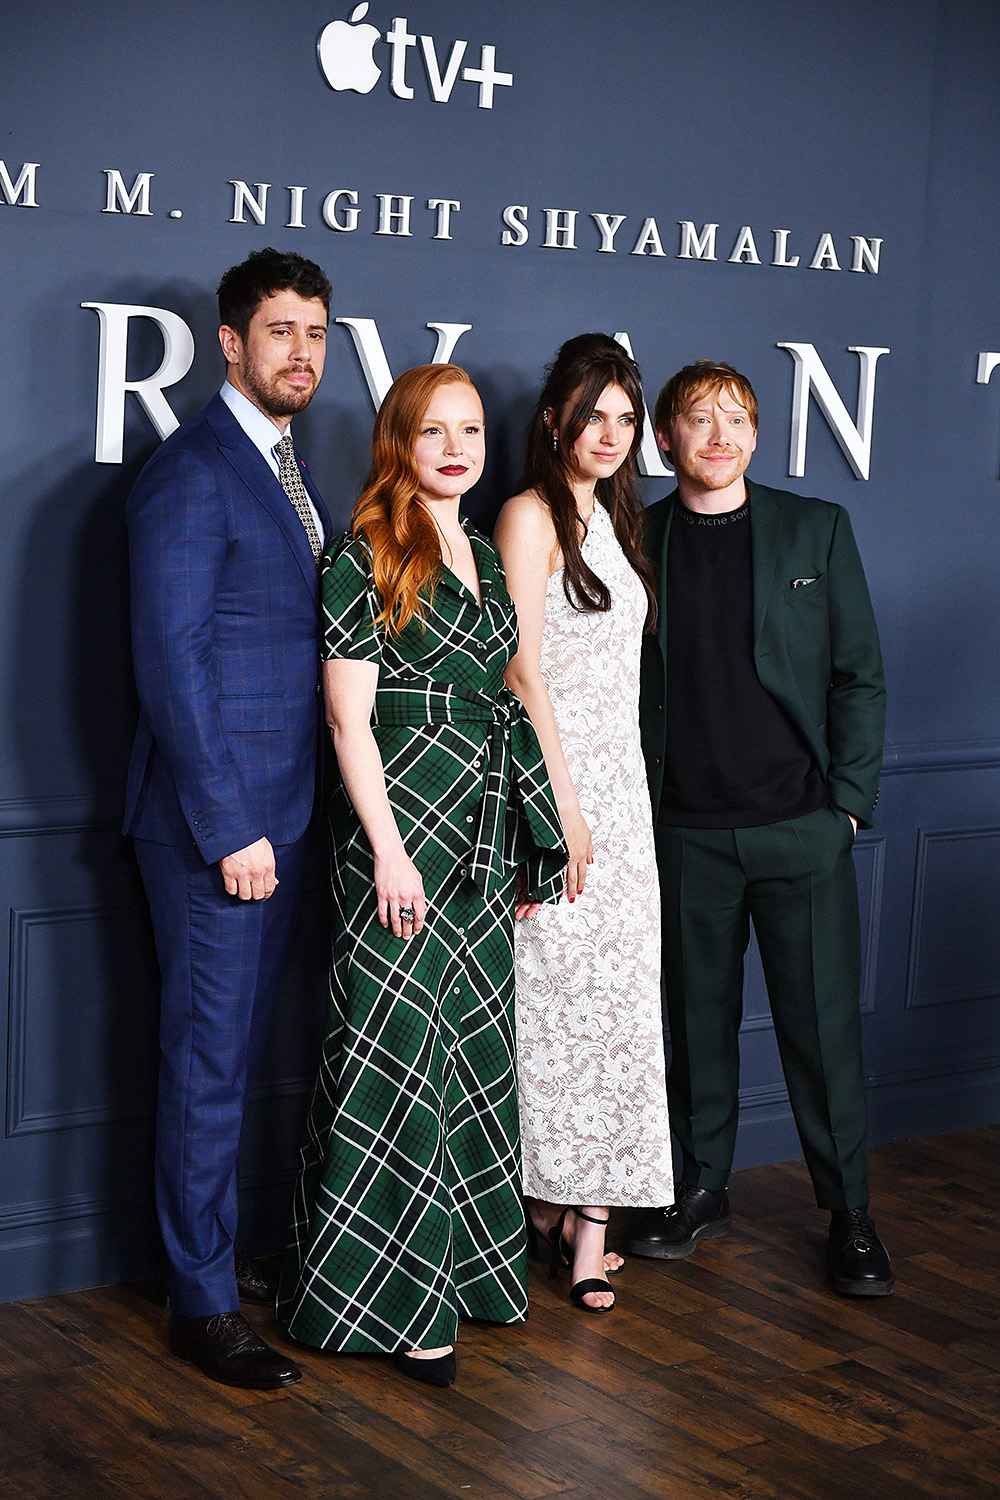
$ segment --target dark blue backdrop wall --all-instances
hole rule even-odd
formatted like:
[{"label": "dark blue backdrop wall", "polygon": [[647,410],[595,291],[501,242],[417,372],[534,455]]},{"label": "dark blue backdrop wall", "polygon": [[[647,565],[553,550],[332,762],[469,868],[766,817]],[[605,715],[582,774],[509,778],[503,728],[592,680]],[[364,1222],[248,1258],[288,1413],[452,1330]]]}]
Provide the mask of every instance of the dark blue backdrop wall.
[{"label": "dark blue backdrop wall", "polygon": [[[889,738],[878,828],[856,846],[867,941],[863,999],[873,1138],[925,1133],[998,1118],[1000,1079],[998,900],[1000,718],[995,687],[1000,629],[995,602],[1000,454],[998,285],[997,8],[972,1],[791,0],[537,0],[470,6],[447,0],[374,1],[350,31],[325,27],[350,18],[343,0],[182,0],[143,9],[115,0],[82,11],[46,0],[5,16],[0,191],[3,548],[0,552],[0,681],[6,730],[0,755],[0,902],[7,953],[3,1140],[0,1144],[0,1296],[10,1298],[142,1273],[153,1255],[149,1174],[157,983],[141,889],[117,824],[134,713],[128,645],[123,507],[131,482],[160,437],[203,404],[221,380],[212,291],[223,268],[269,242],[321,261],[335,284],[325,383],[295,433],[338,519],[346,521],[364,462],[374,403],[388,374],[453,347],[485,396],[492,458],[473,509],[487,523],[516,479],[521,429],[544,362],[564,338],[590,327],[629,336],[651,395],[678,365],[702,354],[731,360],[755,381],[763,415],[754,476],[849,506],[883,630],[890,687]],[[315,878],[270,1056],[249,1114],[244,1152],[244,1215],[261,1244],[278,1242],[322,1002],[324,891]],[[752,964],[747,988],[741,1164],[797,1155],[762,983]],[[653,459],[648,498],[671,487]]]}]

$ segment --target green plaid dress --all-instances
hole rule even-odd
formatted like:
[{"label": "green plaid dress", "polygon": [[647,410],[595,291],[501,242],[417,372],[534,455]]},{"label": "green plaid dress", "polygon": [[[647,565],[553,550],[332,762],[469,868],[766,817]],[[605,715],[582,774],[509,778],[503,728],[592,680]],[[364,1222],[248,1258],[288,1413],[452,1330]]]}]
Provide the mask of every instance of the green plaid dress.
[{"label": "green plaid dress", "polygon": [[372,851],[345,789],[338,783],[331,800],[334,938],[327,1037],[307,1122],[289,1240],[282,1267],[278,1312],[294,1338],[313,1347],[356,1354],[452,1344],[460,1316],[512,1324],[527,1316],[513,1025],[513,904],[515,867],[525,863],[532,895],[557,900],[566,853],[537,738],[501,675],[517,644],[516,618],[497,555],[488,540],[467,526],[480,577],[483,607],[449,570],[443,569],[423,626],[414,618],[395,640],[373,626],[381,607],[364,548],[348,536],[336,543],[323,573],[324,656],[378,662],[379,675],[372,720],[393,811],[408,853],[420,871],[429,909],[421,934],[404,942],[378,922]]}]

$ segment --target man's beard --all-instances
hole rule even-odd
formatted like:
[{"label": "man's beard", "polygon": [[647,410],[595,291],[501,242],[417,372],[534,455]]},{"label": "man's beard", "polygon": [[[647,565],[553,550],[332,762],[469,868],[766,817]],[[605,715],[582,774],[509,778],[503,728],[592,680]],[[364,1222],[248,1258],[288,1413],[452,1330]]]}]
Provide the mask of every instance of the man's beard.
[{"label": "man's beard", "polygon": [[277,376],[269,380],[261,374],[257,365],[248,361],[242,369],[242,379],[251,398],[269,418],[279,418],[292,417],[306,408],[316,391],[316,383],[310,388],[280,388]]}]

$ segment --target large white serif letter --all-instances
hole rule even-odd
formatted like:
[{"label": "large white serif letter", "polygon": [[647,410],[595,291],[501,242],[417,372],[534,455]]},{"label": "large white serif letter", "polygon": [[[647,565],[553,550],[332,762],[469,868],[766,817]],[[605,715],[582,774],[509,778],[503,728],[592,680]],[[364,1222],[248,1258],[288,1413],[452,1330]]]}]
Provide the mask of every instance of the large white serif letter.
[{"label": "large white serif letter", "polygon": [[[636,466],[640,474],[649,477],[673,477],[673,471],[664,465],[662,453],[657,444],[655,432],[649,414],[648,406],[644,405],[645,418],[639,452],[636,457]],[[620,331],[614,334],[614,341],[620,345],[630,357],[634,359],[634,353],[630,337],[627,332]]]},{"label": "large white serif letter", "polygon": [[264,226],[266,222],[267,195],[270,184],[264,183],[254,183],[257,193],[252,192],[248,184],[241,180],[229,180],[234,189],[233,213],[228,222],[235,223],[247,223],[243,209],[248,209],[253,220],[260,226]]},{"label": "large white serif letter", "polygon": [[[195,346],[191,330],[181,317],[170,310],[153,307],[112,303],[86,302],[80,306],[96,310],[101,322],[95,458],[98,463],[121,464],[123,456],[125,396],[130,391],[136,395],[162,440],[180,425],[163,394],[164,388],[177,383],[188,373],[194,358]],[[150,318],[158,325],[164,341],[164,354],[159,369],[142,381],[126,380],[129,322],[136,317]]]},{"label": "large white serif letter", "polygon": [[39,163],[23,163],[17,181],[13,182],[5,161],[0,160],[0,204],[6,204],[33,207],[38,207],[36,196],[36,174]]},{"label": "large white serif letter", "polygon": [[865,480],[869,479],[876,370],[878,359],[891,351],[887,347],[849,346],[849,352],[858,353],[861,363],[859,384],[857,424],[852,420],[815,347],[812,343],[779,342],[776,347],[787,349],[795,362],[789,465],[789,476],[801,477],[805,472],[808,414],[810,394],[814,396],[855,476]]},{"label": "large white serif letter", "polygon": [[703,224],[701,236],[696,233],[693,221],[678,221],[681,229],[681,243],[677,258],[692,258],[710,260],[716,260],[716,233],[719,227],[717,223]]},{"label": "large white serif letter", "polygon": [[104,169],[107,182],[106,205],[101,212],[108,213],[117,213],[122,212],[139,216],[153,216],[149,203],[152,172],[141,172],[136,177],[131,192],[126,188],[122,175],[117,169]]},{"label": "large white serif letter", "polygon": [[981,351],[978,357],[976,381],[985,385],[989,383],[994,372],[1000,365],[1000,353],[992,351]]},{"label": "large white serif letter", "polygon": [[[393,379],[375,319],[342,316],[334,319],[336,323],[345,326],[349,331],[362,368],[367,388],[377,412],[393,381]],[[448,322],[429,322],[425,326],[438,334],[437,343],[431,360],[433,364],[449,364],[458,340],[474,325]]]}]

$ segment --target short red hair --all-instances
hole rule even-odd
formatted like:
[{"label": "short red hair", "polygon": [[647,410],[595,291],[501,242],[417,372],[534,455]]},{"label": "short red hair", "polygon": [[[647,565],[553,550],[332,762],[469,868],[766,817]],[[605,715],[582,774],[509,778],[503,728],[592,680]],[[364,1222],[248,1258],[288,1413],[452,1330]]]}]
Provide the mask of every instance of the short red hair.
[{"label": "short red hair", "polygon": [[703,394],[715,394],[725,389],[746,410],[755,431],[758,424],[758,406],[756,396],[748,379],[728,364],[702,359],[681,368],[662,388],[655,403],[654,426],[657,432],[663,431]]}]

